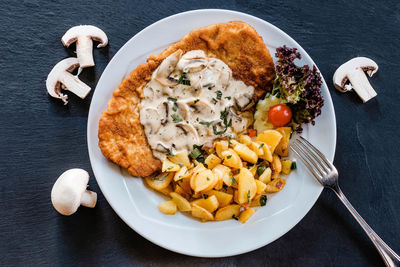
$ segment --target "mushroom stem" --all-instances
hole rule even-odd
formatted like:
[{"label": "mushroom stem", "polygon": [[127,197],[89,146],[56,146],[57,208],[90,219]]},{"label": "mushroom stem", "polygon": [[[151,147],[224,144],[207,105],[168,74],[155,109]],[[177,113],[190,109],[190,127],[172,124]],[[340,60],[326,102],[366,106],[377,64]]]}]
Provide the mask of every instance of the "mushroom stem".
[{"label": "mushroom stem", "polygon": [[84,37],[78,37],[76,44],[76,51],[80,66],[80,69],[87,67],[95,66],[92,52],[93,50],[93,43],[90,37],[86,36],[82,36]]},{"label": "mushroom stem", "polygon": [[81,199],[81,205],[90,208],[94,208],[96,204],[97,200],[97,193],[94,192],[89,190],[87,190],[83,192]]},{"label": "mushroom stem", "polygon": [[362,69],[356,69],[358,70],[354,70],[354,75],[349,75],[349,80],[353,88],[357,93],[363,101],[364,103],[366,102],[377,95],[376,91],[373,89],[368,80]]},{"label": "mushroom stem", "polygon": [[68,74],[65,75],[60,81],[68,90],[72,92],[78,96],[83,99],[87,96],[91,89],[91,88],[84,83],[78,79],[78,77],[68,73]]}]

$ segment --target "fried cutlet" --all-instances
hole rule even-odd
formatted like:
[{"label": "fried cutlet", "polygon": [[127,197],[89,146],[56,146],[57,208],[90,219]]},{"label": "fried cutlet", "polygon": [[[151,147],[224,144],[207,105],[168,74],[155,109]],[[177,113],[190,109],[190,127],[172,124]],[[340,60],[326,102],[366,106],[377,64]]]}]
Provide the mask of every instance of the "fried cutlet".
[{"label": "fried cutlet", "polygon": [[148,176],[161,169],[161,161],[154,157],[139,118],[140,105],[142,89],[151,79],[152,74],[164,59],[180,48],[184,53],[191,50],[203,50],[210,57],[219,58],[231,68],[234,79],[241,80],[247,85],[255,88],[253,99],[257,101],[267,92],[271,90],[275,75],[274,66],[271,56],[262,39],[252,27],[246,23],[238,21],[216,24],[194,30],[189,33],[178,42],[172,45],[159,54],[150,56],[145,64],[140,65],[130,73],[129,77],[124,80],[114,92],[106,110],[99,121],[99,146],[104,156],[126,169],[134,176],[143,177]]}]

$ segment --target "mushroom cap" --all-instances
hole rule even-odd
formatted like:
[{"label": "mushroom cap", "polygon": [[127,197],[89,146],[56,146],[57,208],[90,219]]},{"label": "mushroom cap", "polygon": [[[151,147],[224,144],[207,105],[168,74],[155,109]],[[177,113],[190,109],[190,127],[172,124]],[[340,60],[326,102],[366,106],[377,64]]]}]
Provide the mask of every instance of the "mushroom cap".
[{"label": "mushroom cap", "polygon": [[46,82],[46,87],[48,92],[51,96],[55,98],[66,99],[67,96],[61,93],[60,88],[61,84],[60,81],[61,77],[66,73],[64,72],[71,72],[75,70],[79,65],[78,59],[74,57],[70,57],[63,60],[62,60],[55,65],[48,75]]},{"label": "mushroom cap", "polygon": [[71,28],[64,34],[61,40],[64,46],[69,47],[69,45],[73,43],[78,40],[79,37],[84,37],[86,36],[96,41],[100,42],[100,44],[96,47],[98,48],[106,46],[108,44],[108,40],[107,36],[104,31],[103,31],[99,28],[95,26],[89,25],[80,25]]},{"label": "mushroom cap", "polygon": [[82,169],[75,168],[65,171],[57,180],[53,186],[51,193],[51,200],[54,207],[58,212],[64,215],[70,215],[76,212],[76,211],[81,204],[81,199],[82,195],[86,190],[89,179],[89,175],[88,172]]},{"label": "mushroom cap", "polygon": [[349,91],[353,88],[345,85],[348,80],[348,75],[356,71],[366,71],[370,77],[378,71],[378,66],[374,60],[364,57],[356,57],[346,62],[339,67],[336,71],[333,77],[333,81],[335,88],[343,92]]}]

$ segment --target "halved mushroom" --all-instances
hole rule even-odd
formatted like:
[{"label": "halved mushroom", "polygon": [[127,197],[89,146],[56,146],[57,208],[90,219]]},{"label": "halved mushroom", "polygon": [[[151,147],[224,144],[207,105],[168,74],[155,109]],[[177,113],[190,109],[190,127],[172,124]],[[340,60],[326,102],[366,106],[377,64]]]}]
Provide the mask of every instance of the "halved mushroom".
[{"label": "halved mushroom", "polygon": [[235,96],[234,97],[235,103],[237,107],[240,111],[245,111],[251,108],[255,103],[253,100],[252,95],[247,93],[245,93]]},{"label": "halved mushroom", "polygon": [[[377,94],[370,84],[364,72],[366,71],[370,77],[378,70],[378,65],[372,60],[368,58],[364,57],[357,57],[348,61],[340,66],[336,71],[333,77],[333,82],[336,89],[342,92],[346,92],[354,89],[360,97],[364,103],[377,95]],[[346,83],[349,82],[349,84]]]},{"label": "halved mushroom", "polygon": [[106,34],[102,30],[97,27],[90,25],[81,25],[70,28],[64,35],[61,40],[64,46],[69,47],[70,44],[76,42],[76,50],[78,61],[79,59],[80,68],[94,66],[93,53],[92,55],[93,46],[92,39],[101,42],[97,47],[98,48],[106,46],[108,43],[108,39]]},{"label": "halved mushroom", "polygon": [[179,70],[180,69],[184,72],[189,73],[198,72],[202,70],[206,67],[208,62],[205,55],[204,51],[200,50],[192,50],[183,55],[179,62],[177,66]]},{"label": "halved mushroom", "polygon": [[185,121],[189,121],[190,119],[190,112],[189,107],[185,102],[181,101],[177,101],[177,106],[178,104],[179,111]]},{"label": "halved mushroom", "polygon": [[198,143],[199,141],[199,137],[196,129],[190,124],[180,122],[179,124],[178,122],[176,126],[182,129],[189,138],[191,137],[193,139],[194,143]]},{"label": "halved mushroom", "polygon": [[164,59],[160,65],[154,73],[154,77],[153,78],[158,81],[161,85],[166,86],[174,86],[178,85],[178,81],[169,77],[176,67],[181,56],[183,52],[183,51],[179,49]]},{"label": "halved mushroom", "polygon": [[47,78],[46,83],[47,90],[50,96],[61,99],[66,105],[68,102],[67,100],[68,96],[61,93],[61,88],[68,90],[72,92],[78,96],[83,99],[87,96],[91,89],[91,88],[81,81],[79,80],[77,76],[71,74],[79,65],[77,58],[71,58],[67,58],[61,61],[55,65],[49,74]]}]

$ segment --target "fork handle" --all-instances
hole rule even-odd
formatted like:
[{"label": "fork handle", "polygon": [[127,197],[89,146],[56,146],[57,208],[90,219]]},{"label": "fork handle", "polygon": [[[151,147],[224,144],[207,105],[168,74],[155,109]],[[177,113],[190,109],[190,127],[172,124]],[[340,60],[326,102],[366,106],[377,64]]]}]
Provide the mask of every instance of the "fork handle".
[{"label": "fork handle", "polygon": [[381,256],[386,266],[394,267],[396,266],[400,266],[400,257],[380,238],[365,221],[355,209],[348,200],[343,193],[337,183],[336,185],[329,187],[334,191],[337,196],[360,225],[373,243]]}]

